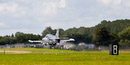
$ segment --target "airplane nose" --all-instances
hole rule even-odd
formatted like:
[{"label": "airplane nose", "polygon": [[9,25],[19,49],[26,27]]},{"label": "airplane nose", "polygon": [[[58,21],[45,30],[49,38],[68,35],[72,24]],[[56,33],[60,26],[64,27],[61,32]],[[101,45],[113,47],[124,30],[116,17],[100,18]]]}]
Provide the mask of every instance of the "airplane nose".
[{"label": "airplane nose", "polygon": [[42,40],[49,40],[47,38],[43,38]]},{"label": "airplane nose", "polygon": [[74,41],[76,40],[71,38],[71,39],[69,40]]}]

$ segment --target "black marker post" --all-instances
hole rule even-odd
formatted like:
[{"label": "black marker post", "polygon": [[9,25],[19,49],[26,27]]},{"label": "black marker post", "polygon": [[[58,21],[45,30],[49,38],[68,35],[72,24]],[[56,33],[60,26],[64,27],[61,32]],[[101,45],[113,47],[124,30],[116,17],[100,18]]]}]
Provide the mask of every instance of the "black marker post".
[{"label": "black marker post", "polygon": [[109,47],[109,54],[112,55],[119,55],[119,45],[117,44],[110,44]]}]

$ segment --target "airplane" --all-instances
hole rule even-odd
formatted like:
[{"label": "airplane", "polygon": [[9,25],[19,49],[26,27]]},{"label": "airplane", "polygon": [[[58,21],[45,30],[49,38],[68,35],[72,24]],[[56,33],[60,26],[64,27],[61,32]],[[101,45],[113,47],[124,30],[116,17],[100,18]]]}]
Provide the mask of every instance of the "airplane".
[{"label": "airplane", "polygon": [[59,36],[59,30],[58,28],[55,35],[49,34],[48,34],[43,38],[41,39],[43,40],[35,40],[31,41],[33,40],[27,40],[31,43],[42,43],[44,45],[50,45],[51,47],[55,47],[57,45],[63,45],[61,44],[67,42],[71,41],[75,41],[76,40],[72,38],[65,40],[61,40]]}]

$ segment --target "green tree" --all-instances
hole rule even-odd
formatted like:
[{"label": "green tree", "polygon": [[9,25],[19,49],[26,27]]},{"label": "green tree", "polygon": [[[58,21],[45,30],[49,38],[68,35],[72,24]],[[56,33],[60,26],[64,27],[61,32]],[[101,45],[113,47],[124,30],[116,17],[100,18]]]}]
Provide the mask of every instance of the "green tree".
[{"label": "green tree", "polygon": [[63,29],[59,29],[60,33],[59,31],[60,37],[60,38],[65,39],[66,39],[67,36],[64,30]]},{"label": "green tree", "polygon": [[83,35],[87,34],[87,29],[84,27],[80,27],[77,32],[78,34]]},{"label": "green tree", "polygon": [[109,36],[110,34],[110,39],[109,40],[111,44],[118,44],[119,40],[119,39],[118,35],[114,33],[110,33]]},{"label": "green tree", "polygon": [[119,33],[120,43],[119,44],[121,45],[130,46],[130,27],[129,27],[125,29]]},{"label": "green tree", "polygon": [[46,28],[42,33],[43,38],[46,34],[55,34],[56,30],[52,30],[52,28],[50,27],[46,27]]},{"label": "green tree", "polygon": [[7,44],[12,44],[16,43],[16,41],[14,37],[6,36],[2,37],[0,40],[0,44],[4,45]]},{"label": "green tree", "polygon": [[26,34],[22,32],[16,32],[15,36],[17,43],[25,43],[29,41],[27,40],[37,40],[41,39],[41,36],[39,35],[30,34]]},{"label": "green tree", "polygon": [[97,29],[94,36],[92,40],[94,44],[99,45],[109,45],[109,41],[110,37],[109,33],[105,27],[101,27],[97,28]]},{"label": "green tree", "polygon": [[23,43],[24,41],[24,37],[25,37],[23,32],[17,32],[16,31],[15,36],[17,43]]}]

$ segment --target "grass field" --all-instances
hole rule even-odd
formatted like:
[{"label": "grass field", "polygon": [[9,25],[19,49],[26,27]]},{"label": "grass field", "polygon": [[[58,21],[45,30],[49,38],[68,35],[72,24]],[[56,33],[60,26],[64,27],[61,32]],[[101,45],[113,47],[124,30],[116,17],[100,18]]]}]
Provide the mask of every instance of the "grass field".
[{"label": "grass field", "polygon": [[[0,49],[1,53],[0,51],[0,65],[130,65],[130,52],[128,51],[120,51],[120,54],[118,55],[109,55],[109,52],[107,51],[79,51],[81,52],[75,51],[65,50],[49,49],[44,49],[28,48],[9,48],[11,49]],[[30,53],[18,53],[6,52],[7,51],[25,51]],[[4,55],[4,51],[2,50],[5,50],[5,54]]]}]

